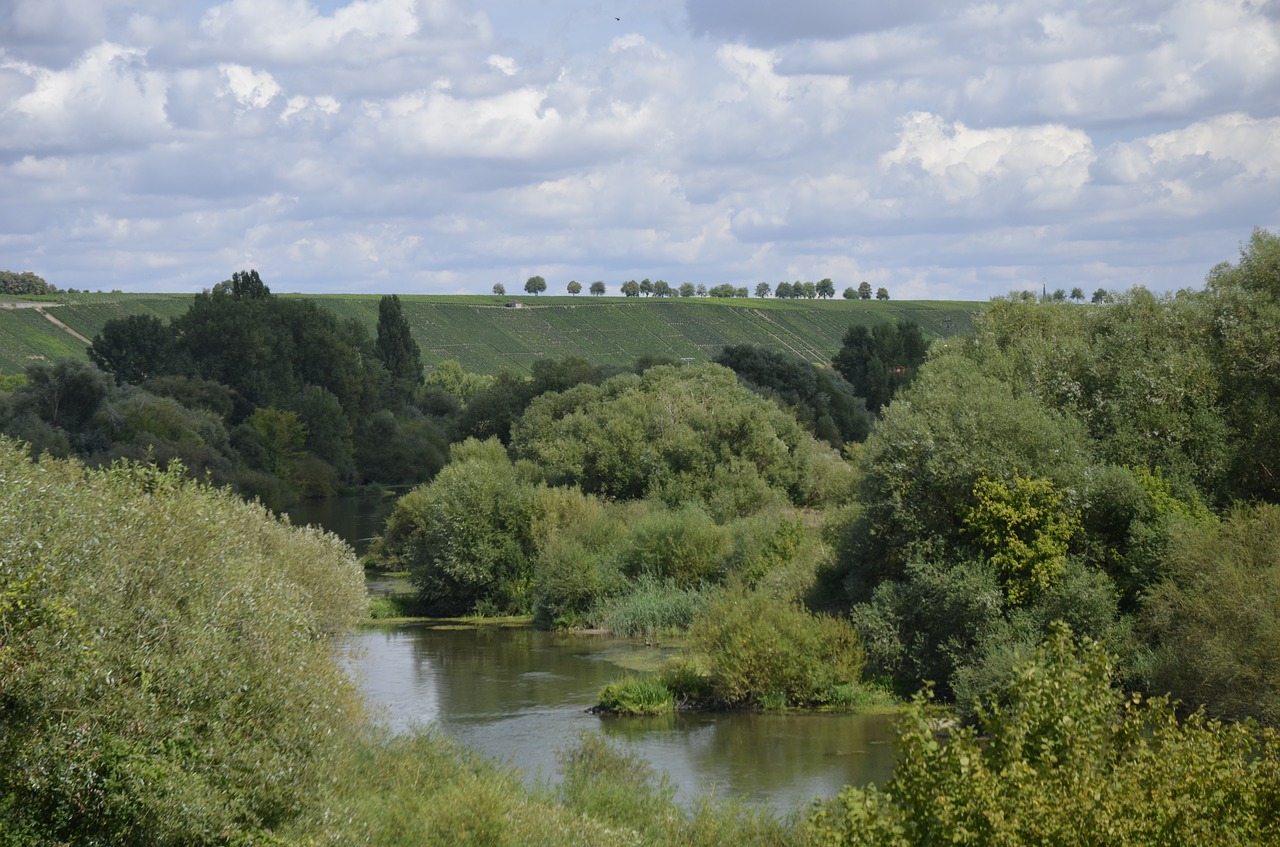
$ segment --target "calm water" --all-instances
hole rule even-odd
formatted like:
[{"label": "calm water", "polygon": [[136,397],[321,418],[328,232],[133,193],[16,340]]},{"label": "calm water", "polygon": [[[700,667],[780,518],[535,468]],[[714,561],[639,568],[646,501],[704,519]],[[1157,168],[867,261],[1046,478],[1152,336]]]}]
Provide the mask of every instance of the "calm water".
[{"label": "calm water", "polygon": [[708,790],[785,812],[818,796],[833,796],[843,785],[883,781],[892,770],[891,717],[866,715],[684,714],[648,719],[596,716],[586,712],[603,686],[624,673],[615,661],[642,648],[635,643],[600,637],[568,636],[525,629],[479,628],[461,629],[406,626],[364,631],[354,639],[361,682],[370,700],[381,708],[382,719],[395,729],[432,725],[488,756],[520,767],[529,780],[557,777],[556,752],[572,745],[579,732],[599,732],[636,752],[659,772],[667,772],[683,800]]},{"label": "calm water", "polygon": [[[529,782],[557,777],[556,752],[572,746],[580,732],[598,732],[638,754],[660,773],[667,772],[681,799],[688,800],[707,790],[786,812],[819,796],[832,796],[845,785],[884,781],[893,770],[892,717],[859,715],[683,714],[648,720],[588,715],[602,686],[627,672],[618,663],[645,647],[634,642],[602,637],[561,635],[520,628],[450,628],[410,625],[364,630],[352,638],[354,671],[382,720],[395,730],[433,725],[485,755],[521,768]],[[394,498],[360,497],[310,501],[289,513],[295,523],[317,524],[338,534],[361,551],[389,513]]]},{"label": "calm water", "polygon": [[393,507],[398,494],[389,494],[385,496],[379,494],[307,499],[287,511],[290,521],[296,525],[308,525],[319,526],[341,537],[353,547],[358,555],[364,555],[374,535],[380,533],[386,519]]}]

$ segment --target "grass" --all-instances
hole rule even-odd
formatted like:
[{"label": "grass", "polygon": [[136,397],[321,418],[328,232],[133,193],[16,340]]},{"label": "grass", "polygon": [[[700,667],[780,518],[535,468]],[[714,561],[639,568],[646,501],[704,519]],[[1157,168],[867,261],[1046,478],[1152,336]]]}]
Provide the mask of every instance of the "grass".
[{"label": "grass", "polygon": [[599,697],[599,707],[611,713],[629,716],[647,716],[667,714],[674,710],[674,699],[671,691],[660,680],[650,677],[630,676],[606,685],[601,691]]},{"label": "grass", "polygon": [[[873,325],[889,321],[914,320],[931,337],[968,333],[983,303],[956,301],[911,301],[811,300],[587,297],[495,297],[488,295],[401,295],[401,305],[428,367],[453,358],[470,372],[493,374],[505,368],[526,374],[538,358],[578,356],[597,363],[626,366],[645,354],[706,362],[727,344],[756,343],[797,354],[813,362],[829,362],[851,324]],[[193,294],[96,294],[36,298],[48,303],[48,311],[79,333],[91,339],[109,319],[148,313],[167,320],[186,311]],[[31,309],[0,311],[0,374],[20,372],[30,356],[84,355],[84,345]],[[380,295],[343,294],[339,295],[284,295],[310,298],[344,318],[354,318],[374,333]],[[524,308],[506,307],[518,299]]]}]

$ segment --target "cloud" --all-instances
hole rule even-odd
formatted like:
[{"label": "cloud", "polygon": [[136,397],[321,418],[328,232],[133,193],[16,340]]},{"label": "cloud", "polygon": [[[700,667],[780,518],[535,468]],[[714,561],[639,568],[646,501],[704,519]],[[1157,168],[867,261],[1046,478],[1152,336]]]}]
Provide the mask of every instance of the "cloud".
[{"label": "cloud", "polygon": [[935,195],[951,205],[967,200],[964,214],[973,214],[975,207],[991,209],[1011,205],[1040,209],[1066,206],[1076,197],[1089,178],[1089,168],[1095,156],[1088,134],[1062,125],[1042,125],[973,129],[960,122],[949,123],[930,113],[914,113],[903,119],[899,145],[881,158],[882,167],[913,183],[922,193],[917,198],[926,202]]},{"label": "cloud", "polygon": [[1280,18],[1271,5],[1235,0],[1009,0],[961,5],[913,0],[901,4],[672,0],[612,7],[588,0],[62,0],[12,0],[0,15],[0,191],[23,202],[0,211],[0,263],[35,269],[60,286],[202,288],[252,263],[280,290],[488,291],[495,280],[516,283],[534,273],[583,280],[648,277],[709,282],[820,278],[887,285],[895,295],[985,297],[1022,280],[1055,275],[1091,289],[1129,279],[1166,288],[1195,283],[1257,225],[1279,227]]},{"label": "cloud", "polygon": [[771,46],[799,39],[834,39],[865,32],[888,29],[919,21],[943,13],[950,6],[926,0],[902,0],[892,3],[870,2],[866,0],[838,3],[827,0],[794,0],[785,4],[763,0],[688,0],[686,5],[689,23],[695,31],[704,35],[742,40],[751,44]]},{"label": "cloud", "polygon": [[165,107],[167,84],[164,74],[148,68],[144,51],[104,42],[86,51],[67,71],[56,71],[20,63],[4,63],[0,68],[25,76],[30,82],[30,90],[9,101],[2,113],[7,130],[0,135],[0,150],[23,152],[42,150],[91,150],[155,138],[167,130]]}]

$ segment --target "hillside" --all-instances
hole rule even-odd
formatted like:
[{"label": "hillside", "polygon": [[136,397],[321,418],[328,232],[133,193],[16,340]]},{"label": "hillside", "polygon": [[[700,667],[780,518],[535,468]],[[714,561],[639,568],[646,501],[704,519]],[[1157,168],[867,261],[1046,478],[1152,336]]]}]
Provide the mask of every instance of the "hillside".
[{"label": "hillside", "polygon": [[[404,295],[400,301],[428,366],[453,358],[472,372],[495,373],[504,368],[525,373],[538,357],[580,356],[600,363],[626,365],[644,354],[705,361],[727,344],[754,343],[792,352],[814,362],[829,362],[850,324],[872,325],[887,321],[915,320],[930,338],[968,333],[982,303],[949,301],[749,300],[562,297],[514,298],[476,296]],[[28,302],[41,301],[41,309],[0,307],[0,374],[19,373],[30,360],[83,354],[85,347],[69,330],[91,339],[109,319],[146,313],[167,319],[186,311],[192,294],[78,294],[52,298],[26,298]],[[379,295],[283,295],[313,298],[342,317],[353,318],[375,330]],[[55,316],[66,329],[48,319]]]}]

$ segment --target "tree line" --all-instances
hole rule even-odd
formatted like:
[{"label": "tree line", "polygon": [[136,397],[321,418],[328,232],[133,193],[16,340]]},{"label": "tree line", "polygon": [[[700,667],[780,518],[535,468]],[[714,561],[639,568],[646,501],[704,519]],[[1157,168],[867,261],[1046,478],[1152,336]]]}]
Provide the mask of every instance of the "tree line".
[{"label": "tree line", "polygon": [[[751,297],[753,290],[755,298],[802,299],[830,299],[836,295],[835,283],[829,277],[816,282],[809,281],[779,282],[775,287],[766,282],[757,283],[753,288],[725,283],[709,287],[705,284],[686,282],[676,285],[660,279],[655,281],[646,278],[639,281],[632,279],[621,282],[619,292],[626,297],[736,298],[745,299]],[[547,290],[547,282],[541,275],[534,275],[527,280],[522,289],[528,294],[539,295]],[[870,283],[863,282],[857,289],[851,287],[844,289],[843,299],[872,299]],[[598,280],[589,284],[589,294],[602,297],[607,291],[606,283]],[[566,286],[567,293],[576,296],[582,292],[584,284],[571,279]],[[875,297],[880,300],[889,300],[888,288],[881,287],[876,290]],[[505,284],[497,283],[492,286],[492,294],[506,296]]]}]

